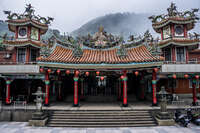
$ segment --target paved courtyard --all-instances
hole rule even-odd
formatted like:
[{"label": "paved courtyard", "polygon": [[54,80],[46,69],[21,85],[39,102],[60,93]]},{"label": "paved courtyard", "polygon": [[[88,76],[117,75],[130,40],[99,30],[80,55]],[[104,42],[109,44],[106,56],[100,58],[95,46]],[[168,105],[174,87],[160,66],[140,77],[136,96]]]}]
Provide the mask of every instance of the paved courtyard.
[{"label": "paved courtyard", "polygon": [[166,126],[160,127],[162,126],[154,127],[143,127],[125,128],[61,128],[43,127],[35,127],[27,126],[28,123],[26,122],[0,122],[0,133],[200,133],[200,126],[196,126],[192,124],[187,128],[181,127],[179,125],[173,126]]}]

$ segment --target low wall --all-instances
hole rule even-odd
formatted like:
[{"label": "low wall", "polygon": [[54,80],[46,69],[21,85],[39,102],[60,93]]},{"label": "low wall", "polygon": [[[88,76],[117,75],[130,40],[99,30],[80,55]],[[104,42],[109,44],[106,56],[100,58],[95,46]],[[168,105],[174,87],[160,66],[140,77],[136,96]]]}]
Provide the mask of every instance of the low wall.
[{"label": "low wall", "polygon": [[32,115],[32,112],[34,111],[27,110],[29,111],[19,110],[14,110],[16,111],[12,110],[2,110],[0,113],[0,121],[13,121],[22,122],[26,122],[31,119]]}]

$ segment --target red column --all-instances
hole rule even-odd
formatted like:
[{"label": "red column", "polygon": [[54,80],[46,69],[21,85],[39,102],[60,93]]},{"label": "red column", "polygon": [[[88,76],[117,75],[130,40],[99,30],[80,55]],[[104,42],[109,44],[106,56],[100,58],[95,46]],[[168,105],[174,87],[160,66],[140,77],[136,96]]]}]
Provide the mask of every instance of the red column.
[{"label": "red column", "polygon": [[15,39],[18,39],[18,31],[19,27],[17,26],[16,26]]},{"label": "red column", "polygon": [[124,70],[122,79],[123,83],[123,106],[126,107],[128,106],[127,99],[127,81],[126,70],[125,72]]},{"label": "red column", "polygon": [[78,99],[78,75],[75,75],[74,80],[74,106],[79,106]]},{"label": "red column", "polygon": [[187,38],[187,25],[184,25],[184,37]]},{"label": "red column", "polygon": [[187,64],[189,60],[189,56],[188,47],[186,47],[186,62]]},{"label": "red column", "polygon": [[49,104],[49,90],[50,86],[49,75],[47,71],[45,74],[45,105],[48,106]]},{"label": "red column", "polygon": [[192,101],[193,106],[196,106],[197,104],[196,89],[196,83],[198,79],[198,78],[194,79],[193,78],[192,85],[193,91],[192,89],[193,95],[193,103]]},{"label": "red column", "polygon": [[152,97],[153,101],[152,105],[155,106],[157,106],[157,102],[156,93],[156,82],[157,82],[156,78],[156,74],[155,70],[153,70],[152,77],[152,87],[153,91],[152,89],[153,96]]},{"label": "red column", "polygon": [[161,40],[163,40],[163,27],[161,30]]},{"label": "red column", "polygon": [[10,88],[11,80],[6,80],[6,104],[10,104],[11,103],[10,98]]},{"label": "red column", "polygon": [[26,63],[28,63],[30,58],[30,47],[26,47]]}]

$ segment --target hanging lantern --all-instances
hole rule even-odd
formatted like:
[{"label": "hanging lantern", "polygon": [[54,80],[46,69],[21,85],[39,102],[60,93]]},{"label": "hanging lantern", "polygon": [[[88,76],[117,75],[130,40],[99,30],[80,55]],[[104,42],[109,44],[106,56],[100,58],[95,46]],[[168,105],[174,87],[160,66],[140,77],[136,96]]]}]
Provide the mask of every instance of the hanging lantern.
[{"label": "hanging lantern", "polygon": [[123,79],[124,78],[123,74],[120,78]]},{"label": "hanging lantern", "polygon": [[57,71],[57,74],[61,74],[59,73],[61,72],[59,68]]},{"label": "hanging lantern", "polygon": [[89,72],[86,72],[85,75],[88,76],[89,76]]},{"label": "hanging lantern", "polygon": [[44,71],[44,69],[42,68],[40,68],[40,72],[43,73]]},{"label": "hanging lantern", "polygon": [[76,77],[78,74],[79,76],[79,71],[77,69],[75,72]]},{"label": "hanging lantern", "polygon": [[135,75],[138,76],[139,74],[139,72],[137,71],[135,71]]},{"label": "hanging lantern", "polygon": [[96,73],[97,77],[100,73],[98,70]]},{"label": "hanging lantern", "polygon": [[176,79],[176,74],[173,74],[172,78],[173,76],[173,79]]},{"label": "hanging lantern", "polygon": [[102,75],[100,78],[103,82],[104,78]]},{"label": "hanging lantern", "polygon": [[70,74],[70,70],[66,70],[66,74],[69,75]]},{"label": "hanging lantern", "polygon": [[199,79],[199,75],[196,75],[195,78],[198,79]]},{"label": "hanging lantern", "polygon": [[187,79],[189,76],[188,74],[185,74],[184,77],[185,78]]},{"label": "hanging lantern", "polygon": [[50,73],[51,73],[51,69],[48,69],[47,72]]},{"label": "hanging lantern", "polygon": [[154,68],[154,70],[157,74],[158,71],[158,68]]}]

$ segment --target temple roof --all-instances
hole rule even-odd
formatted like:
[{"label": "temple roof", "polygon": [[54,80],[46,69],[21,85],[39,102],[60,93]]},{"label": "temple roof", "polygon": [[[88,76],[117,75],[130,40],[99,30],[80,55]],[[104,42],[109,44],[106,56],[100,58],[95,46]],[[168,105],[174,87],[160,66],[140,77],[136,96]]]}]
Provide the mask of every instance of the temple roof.
[{"label": "temple roof", "polygon": [[199,44],[200,40],[198,38],[196,39],[182,38],[170,38],[166,40],[161,40],[158,44],[159,47],[161,48],[166,47],[173,44],[173,45],[182,46],[188,46],[195,45]]},{"label": "temple roof", "polygon": [[27,4],[29,5],[26,5],[24,13],[20,14],[16,13],[12,13],[11,11],[4,11],[4,12],[7,16],[7,20],[9,28],[11,31],[15,31],[16,30],[16,26],[19,26],[30,25],[30,24],[40,29],[41,29],[41,34],[47,33],[46,32],[48,29],[48,23],[49,25],[52,20],[53,22],[53,18],[49,17],[45,18],[46,17],[42,17],[38,15],[37,16],[34,14],[35,10],[33,8],[31,4]]},{"label": "temple roof", "polygon": [[187,11],[181,12],[177,11],[177,8],[174,3],[171,3],[170,7],[168,8],[167,9],[168,14],[164,15],[159,15],[157,16],[153,15],[148,18],[152,20],[152,25],[155,31],[159,33],[162,31],[160,29],[165,26],[171,23],[178,24],[185,24],[187,25],[187,29],[190,30],[194,28],[194,24],[195,24],[198,19],[199,21],[199,19],[195,13],[198,12],[199,9],[192,9],[191,11]]},{"label": "temple roof", "polygon": [[40,48],[47,45],[48,44],[45,44],[39,41],[27,40],[3,40],[2,44],[6,46],[13,46],[18,47],[30,45],[34,47]]},{"label": "temple roof", "polygon": [[[42,57],[38,58],[39,63],[44,64],[51,64],[52,66],[52,63],[56,65],[61,64],[66,65],[79,66],[79,64],[84,64],[93,65],[91,64],[105,66],[110,65],[121,64],[134,65],[142,63],[141,67],[142,66],[145,66],[145,62],[147,64],[156,62],[160,62],[164,60],[164,58],[162,57],[153,56],[148,50],[146,46],[142,45],[134,48],[131,48],[127,49],[127,56],[121,57],[117,55],[117,53],[118,49],[116,48],[103,50],[101,49],[83,49],[83,51],[82,56],[78,57],[74,56],[73,51],[73,49],[71,49],[61,46],[57,45],[48,57]],[[117,66],[118,68],[121,66]]]}]

